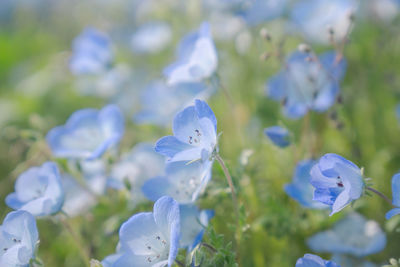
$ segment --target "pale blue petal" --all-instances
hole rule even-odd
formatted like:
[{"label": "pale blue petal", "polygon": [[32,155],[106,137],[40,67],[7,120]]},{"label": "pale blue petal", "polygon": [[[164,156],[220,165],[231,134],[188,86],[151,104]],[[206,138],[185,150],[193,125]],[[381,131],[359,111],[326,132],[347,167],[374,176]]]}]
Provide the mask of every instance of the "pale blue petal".
[{"label": "pale blue petal", "polygon": [[392,192],[393,200],[392,202],[394,206],[400,207],[400,173],[396,174],[392,177]]},{"label": "pale blue petal", "polygon": [[388,220],[394,216],[400,214],[400,208],[395,208],[393,209],[392,209],[388,212],[386,213],[385,218]]}]

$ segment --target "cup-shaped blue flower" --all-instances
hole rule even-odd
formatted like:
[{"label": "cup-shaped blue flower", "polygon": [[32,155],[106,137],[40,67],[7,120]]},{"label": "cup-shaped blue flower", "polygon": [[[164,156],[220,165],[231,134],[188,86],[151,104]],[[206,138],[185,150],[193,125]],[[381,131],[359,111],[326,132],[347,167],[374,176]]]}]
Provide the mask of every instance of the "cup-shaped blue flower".
[{"label": "cup-shaped blue flower", "polygon": [[216,49],[212,38],[209,24],[207,22],[203,22],[197,32],[191,33],[185,36],[180,43],[177,51],[178,57],[177,61],[165,68],[164,73],[167,79],[167,83],[170,85],[183,82],[198,82],[212,76],[216,70],[218,63],[218,58]]},{"label": "cup-shaped blue flower", "polygon": [[332,261],[327,261],[316,255],[310,254],[305,254],[304,257],[298,259],[296,263],[295,267],[339,267],[341,266]]},{"label": "cup-shaped blue flower", "polygon": [[180,216],[179,205],[175,200],[170,197],[164,196],[158,200],[154,205],[153,212],[145,212],[134,215],[122,224],[119,233],[120,240],[116,254],[109,256],[103,260],[102,264],[106,267],[126,267],[135,266],[139,267],[152,266],[172,266],[179,248],[180,230]]},{"label": "cup-shaped blue flower", "polygon": [[200,210],[194,205],[180,205],[181,234],[180,241],[180,247],[185,248],[190,252],[200,243],[203,237],[204,233],[205,227],[207,227],[210,219],[215,215],[213,210]]},{"label": "cup-shaped blue flower", "polygon": [[280,126],[274,126],[264,129],[264,134],[270,139],[272,143],[279,147],[283,148],[288,146],[289,144],[290,146],[290,134],[288,130],[287,129]]},{"label": "cup-shaped blue flower", "polygon": [[13,211],[8,213],[0,227],[0,266],[9,267],[28,267],[31,259],[35,258],[35,252],[39,237],[35,219],[29,212],[23,211]]},{"label": "cup-shaped blue flower", "polygon": [[396,215],[400,214],[400,173],[396,173],[392,178],[392,204],[396,207],[387,212],[385,218],[388,219],[389,219]]},{"label": "cup-shaped blue flower", "polygon": [[255,0],[253,1],[248,1],[244,4],[242,4],[242,8],[238,12],[248,24],[254,26],[259,24],[276,18],[282,15],[287,5],[288,0]]},{"label": "cup-shaped blue flower", "polygon": [[65,125],[56,127],[50,130],[47,135],[46,139],[53,153],[56,157],[80,159],[87,159],[91,160],[100,157],[106,150],[115,145],[118,144],[124,133],[124,119],[122,113],[118,107],[114,105],[108,105],[100,110],[92,109],[84,109],[76,111],[70,116]]},{"label": "cup-shaped blue flower", "polygon": [[195,202],[199,196],[205,189],[211,177],[211,172],[212,162],[208,161],[204,162],[198,161],[187,164],[186,162],[182,161],[172,162],[166,165],[165,172],[165,176],[159,176],[151,179],[145,182],[142,188],[144,195],[148,198],[154,201],[160,197],[166,195],[173,197],[178,202],[181,204],[186,204]]},{"label": "cup-shaped blue flower", "polygon": [[32,167],[20,175],[15,182],[15,191],[6,197],[5,201],[8,206],[16,210],[24,210],[29,212],[35,216],[47,216],[59,212],[63,204],[64,198],[64,191],[63,189],[59,171],[57,165],[53,162],[47,162],[39,167]]},{"label": "cup-shaped blue flower", "polygon": [[322,209],[330,207],[326,205],[317,201],[313,200],[314,189],[310,183],[311,176],[310,173],[311,168],[317,163],[313,160],[303,160],[298,163],[295,170],[293,177],[292,183],[286,184],[284,188],[286,193],[292,198],[301,204],[304,208]]},{"label": "cup-shaped blue flower", "polygon": [[355,164],[340,156],[332,153],[329,153],[320,158],[319,162],[313,166],[310,172],[311,176],[311,184],[315,187],[314,196],[314,200],[318,201],[331,206],[332,211],[330,215],[340,211],[351,202],[361,197],[364,188],[364,184],[361,171]]},{"label": "cup-shaped blue flower", "polygon": [[131,45],[132,49],[135,53],[144,54],[151,54],[156,53],[161,51],[170,43],[172,36],[171,28],[167,23],[159,21],[152,21],[154,22],[147,23],[141,26],[136,30],[131,39]]},{"label": "cup-shaped blue flower", "polygon": [[312,53],[297,51],[292,53],[286,62],[284,69],[276,75],[269,79],[266,85],[266,92],[269,97],[277,101],[283,102],[283,112],[288,118],[296,119],[304,116],[310,110],[321,112],[325,111],[333,105],[339,92],[339,81],[344,76],[346,65],[345,59],[334,52],[327,52],[318,57]]},{"label": "cup-shaped blue flower", "polygon": [[[117,161],[111,168],[110,178],[108,182],[109,186],[118,189],[123,189],[127,183],[130,187],[131,199],[132,203],[135,204],[146,199],[142,192],[141,188],[146,181],[156,176],[164,174],[165,164],[165,158],[154,151],[154,146],[149,143],[139,143],[128,153],[122,156],[121,160]],[[153,200],[155,201],[159,198]]]},{"label": "cup-shaped blue flower", "polygon": [[358,257],[362,257],[382,251],[386,245],[386,235],[379,226],[377,222],[371,220],[367,220],[362,216],[356,213],[353,213],[341,220],[331,229],[317,234],[308,239],[307,243],[312,250],[319,253],[326,253],[349,254]]},{"label": "cup-shaped blue flower", "polygon": [[173,123],[173,136],[166,136],[157,141],[155,151],[167,157],[171,161],[188,161],[201,160],[205,161],[210,160],[213,153],[217,148],[217,121],[213,112],[206,102],[196,99],[195,104],[186,108],[175,116]]},{"label": "cup-shaped blue flower", "polygon": [[138,113],[134,115],[134,121],[141,124],[148,123],[163,126],[170,125],[175,115],[185,107],[191,104],[197,98],[207,98],[211,92],[204,83],[181,83],[170,86],[161,81],[155,81],[147,86],[141,95],[141,109]]},{"label": "cup-shaped blue flower", "polygon": [[86,28],[81,34],[74,39],[72,47],[72,56],[70,60],[70,70],[75,74],[98,74],[103,72],[109,68],[111,64],[113,59],[113,55],[110,41],[106,34],[97,30],[93,28]]},{"label": "cup-shaped blue flower", "polygon": [[306,0],[304,1],[299,1],[293,6],[292,10],[291,19],[297,31],[299,31],[310,41],[322,44],[329,44],[332,38],[335,43],[340,43],[346,38],[350,31],[353,17],[358,8],[358,1],[354,0]]}]

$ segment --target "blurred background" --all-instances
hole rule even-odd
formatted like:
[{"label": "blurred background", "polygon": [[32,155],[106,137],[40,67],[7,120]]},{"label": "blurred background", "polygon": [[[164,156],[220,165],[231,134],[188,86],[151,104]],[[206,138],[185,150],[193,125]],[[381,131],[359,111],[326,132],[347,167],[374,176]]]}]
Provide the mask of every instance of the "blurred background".
[{"label": "blurred background", "polygon": [[[367,261],[382,264],[392,257],[400,258],[400,216],[386,221],[384,215],[391,208],[376,196],[362,198],[339,214],[329,217],[328,212],[303,208],[286,194],[282,187],[291,181],[296,164],[299,160],[319,157],[330,152],[342,155],[364,169],[365,176],[371,178],[375,188],[391,196],[390,178],[400,169],[399,117],[396,117],[396,106],[400,101],[400,5],[397,1],[370,0],[359,3],[352,14],[354,22],[343,51],[347,64],[347,71],[341,85],[340,100],[324,113],[310,112],[303,118],[295,120],[286,118],[281,112],[281,104],[267,97],[265,93],[265,82],[280,70],[284,59],[302,43],[308,43],[317,54],[332,50],[332,44],[319,40],[317,35],[325,33],[300,34],[292,18],[293,7],[300,1],[282,1],[282,6],[278,2],[267,8],[251,8],[255,1],[195,0],[93,0],[89,1],[67,0],[2,0],[0,4],[0,195],[2,199],[13,190],[14,180],[26,169],[52,159],[44,137],[51,128],[65,123],[70,114],[81,108],[100,108],[109,103],[115,103],[123,109],[126,123],[126,132],[120,147],[121,153],[130,151],[133,146],[141,142],[155,143],[158,138],[171,133],[171,119],[160,123],[140,123],[135,118],[145,104],[141,97],[152,80],[163,80],[163,69],[174,61],[177,44],[184,35],[198,28],[204,20],[210,23],[219,59],[217,71],[220,83],[208,100],[218,120],[218,131],[224,132],[220,138],[220,151],[233,176],[243,210],[245,227],[241,243],[236,247],[240,257],[240,266],[294,266],[296,259],[311,251],[306,244],[306,239],[318,232],[328,229],[352,210],[378,222],[387,235],[387,245],[383,251],[366,257]],[[119,225],[136,212],[152,210],[150,201],[131,207],[123,193],[109,189],[88,212],[70,220],[79,233],[80,243],[89,250],[91,258],[101,260],[116,250]],[[76,75],[70,68],[73,40],[89,26],[108,35],[113,51],[113,72],[99,75]],[[38,219],[40,242],[38,254],[46,266],[84,266],[74,239],[56,222],[50,219]],[[224,234],[224,245],[232,241],[234,214],[222,170],[216,165],[213,170],[213,179],[199,202],[200,207],[216,210],[211,224],[217,234]],[[274,146],[263,134],[264,127],[281,124],[292,131],[294,144],[284,149]],[[148,23],[158,23],[157,30],[139,34]],[[11,210],[0,200],[0,220]],[[152,105],[159,107],[166,103],[161,98]],[[264,37],[262,29],[267,29],[270,42]],[[319,254],[327,259],[331,254]],[[313,23],[319,24],[317,17]]]}]

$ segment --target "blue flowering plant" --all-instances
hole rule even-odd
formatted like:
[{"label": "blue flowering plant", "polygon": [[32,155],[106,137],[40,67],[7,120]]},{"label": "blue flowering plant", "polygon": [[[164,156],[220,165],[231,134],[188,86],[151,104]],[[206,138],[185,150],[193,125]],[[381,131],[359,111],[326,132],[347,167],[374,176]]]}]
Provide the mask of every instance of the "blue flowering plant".
[{"label": "blue flowering plant", "polygon": [[94,28],[88,27],[78,36],[77,36],[73,42],[72,49],[73,49],[72,54],[70,61],[70,69],[74,74],[81,75],[90,75],[102,73],[111,67],[113,59],[113,53],[111,43],[107,35],[104,33]]},{"label": "blue flowering plant", "polygon": [[8,206],[16,210],[23,210],[28,212],[35,216],[46,216],[57,213],[61,210],[64,200],[64,191],[59,171],[57,165],[53,162],[47,162],[39,167],[32,167],[20,175],[16,181],[15,186],[15,191],[7,196],[5,201]]},{"label": "blue flowering plant", "polygon": [[266,88],[267,94],[271,99],[282,102],[284,115],[290,118],[295,119],[303,117],[310,109],[318,112],[323,112],[327,110],[334,104],[339,93],[339,81],[343,78],[346,67],[346,61],[342,56],[334,52],[328,52],[317,57],[308,47],[294,52],[290,55],[281,71],[267,81]]},{"label": "blue flowering plant", "polygon": [[135,214],[122,225],[119,232],[120,239],[116,254],[111,255],[105,258],[102,262],[104,267],[115,267],[132,266],[132,262],[137,266],[172,266],[177,255],[179,247],[180,231],[181,227],[180,218],[180,212],[179,205],[175,200],[170,197],[164,196],[156,201],[154,205],[153,212],[146,212]]},{"label": "blue flowering plant", "polygon": [[35,260],[35,254],[39,241],[39,236],[34,216],[28,212],[23,210],[16,211],[13,211],[7,214],[3,221],[2,225],[0,225],[0,266],[9,267],[25,267],[30,266],[30,263]]},{"label": "blue flowering plant", "polygon": [[392,204],[394,208],[390,210],[390,211],[386,213],[386,219],[389,219],[396,215],[400,214],[400,173],[396,173],[392,178],[392,195],[393,197]]},{"label": "blue flowering plant", "polygon": [[275,145],[282,148],[286,147],[290,145],[290,133],[287,129],[280,126],[272,126],[265,129],[264,128],[264,133],[269,139]]},{"label": "blue flowering plant", "polygon": [[286,184],[284,188],[285,192],[292,198],[301,204],[304,208],[321,209],[325,209],[329,207],[329,206],[323,203],[313,200],[314,193],[315,189],[310,183],[311,178],[310,171],[317,162],[313,160],[304,160],[297,163],[293,176],[292,182],[290,184]]},{"label": "blue flowering plant", "polygon": [[329,253],[351,255],[359,258],[382,251],[386,247],[387,238],[385,232],[380,227],[378,223],[372,220],[368,220],[361,215],[355,213],[351,213],[335,224],[333,228],[316,234],[311,237],[307,240],[307,243],[314,252],[323,253]]},{"label": "blue flowering plant", "polygon": [[177,51],[178,57],[177,61],[168,66],[164,70],[164,74],[167,79],[167,83],[171,85],[173,84],[185,82],[199,82],[212,76],[216,71],[218,64],[218,58],[216,49],[211,34],[210,26],[208,22],[203,22],[198,30],[183,37],[180,43]]},{"label": "blue flowering plant", "polygon": [[319,159],[318,163],[313,166],[310,172],[311,176],[310,182],[315,189],[313,199],[331,207],[331,215],[340,211],[353,201],[359,199],[363,194],[365,185],[361,169],[353,163],[342,157],[336,154],[331,153],[325,155]]},{"label": "blue flowering plant", "polygon": [[295,267],[339,267],[341,266],[332,261],[325,260],[320,257],[316,255],[310,254],[305,254],[304,257],[298,259],[296,263]]},{"label": "blue flowering plant", "polygon": [[167,157],[170,162],[177,161],[212,161],[214,155],[218,152],[217,133],[217,121],[213,112],[206,102],[201,100],[196,99],[193,105],[186,108],[175,116],[173,123],[173,135],[164,137],[157,141],[155,148],[157,152]]},{"label": "blue flowering plant", "polygon": [[74,112],[67,121],[65,125],[56,127],[48,132],[46,139],[53,153],[56,157],[74,159],[87,159],[92,160],[98,158],[102,155],[109,149],[118,144],[122,137],[124,132],[124,119],[121,111],[116,105],[108,105],[100,110],[92,109],[84,109]]}]

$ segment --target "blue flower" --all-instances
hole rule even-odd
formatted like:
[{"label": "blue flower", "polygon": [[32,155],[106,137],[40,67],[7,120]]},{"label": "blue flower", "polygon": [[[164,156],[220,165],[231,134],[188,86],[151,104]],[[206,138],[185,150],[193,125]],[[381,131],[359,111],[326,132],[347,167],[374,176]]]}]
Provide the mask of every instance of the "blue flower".
[{"label": "blue flower", "polygon": [[204,234],[204,228],[208,226],[209,220],[214,216],[214,212],[211,210],[204,210],[200,211],[196,206],[192,205],[180,205],[181,234],[180,243],[181,248],[187,248],[190,253],[201,241]]},{"label": "blue flower", "polygon": [[134,52],[139,53],[150,53],[150,54],[159,52],[165,48],[171,40],[172,34],[170,26],[164,22],[151,22],[140,26],[135,32],[132,37],[131,41],[131,45]]},{"label": "blue flower", "polygon": [[142,188],[144,195],[148,198],[154,201],[160,197],[166,195],[173,197],[178,202],[181,204],[187,204],[195,202],[201,193],[205,190],[206,186],[211,178],[211,172],[212,162],[207,161],[205,162],[196,161],[189,164],[183,161],[168,163],[165,169],[166,175],[156,177],[145,182]]},{"label": "blue flower", "polygon": [[280,126],[274,126],[264,129],[264,133],[275,145],[284,148],[282,147],[287,147],[290,143],[290,134],[288,130],[287,129]]},{"label": "blue flower", "polygon": [[173,136],[167,136],[158,140],[155,148],[156,152],[168,157],[170,161],[191,161],[203,159],[203,161],[210,160],[214,152],[217,148],[217,121],[213,112],[206,102],[199,100],[195,100],[195,104],[186,108],[175,116],[173,123]]},{"label": "blue flower", "polygon": [[184,37],[181,42],[178,49],[178,60],[174,63],[164,69],[164,74],[167,78],[168,84],[174,84],[184,82],[198,82],[212,76],[216,70],[218,62],[217,52],[211,35],[209,24],[205,22],[201,24],[201,25],[198,31],[190,34]]},{"label": "blue flower", "polygon": [[119,108],[113,105],[109,105],[100,110],[93,109],[84,109],[74,112],[67,121],[65,125],[56,127],[48,132],[46,139],[53,153],[57,157],[73,158],[82,159],[94,159],[99,157],[109,148],[117,144],[123,136],[124,130],[124,121],[123,116]]},{"label": "blue flower", "polygon": [[378,265],[368,261],[361,259],[363,258],[353,257],[348,255],[340,254],[335,254],[332,256],[332,260],[336,262],[342,266],[348,266],[367,267],[378,267]]},{"label": "blue flower", "polygon": [[108,182],[108,185],[116,189],[120,189],[124,188],[126,183],[129,183],[130,187],[131,197],[132,202],[136,204],[136,203],[144,200],[145,198],[141,190],[141,188],[147,180],[156,176],[164,174],[165,162],[164,157],[154,151],[153,145],[146,143],[139,143],[128,153],[122,156],[122,159],[113,164],[111,169],[110,178]]},{"label": "blue flower", "polygon": [[296,263],[295,267],[340,267],[339,265],[332,261],[327,261],[316,255],[310,254],[305,254],[303,258],[299,258]]},{"label": "blue flower", "polygon": [[54,162],[47,162],[39,167],[32,167],[20,175],[15,182],[15,192],[8,195],[5,200],[6,204],[10,207],[16,210],[24,210],[29,212],[35,216],[47,216],[59,212],[62,206],[64,199],[64,193],[58,168]]},{"label": "blue flower", "polygon": [[266,21],[274,19],[282,15],[285,10],[287,4],[287,0],[254,0],[252,1],[247,1],[243,6],[239,13],[248,24],[253,25],[257,25]]},{"label": "blue flower", "polygon": [[8,213],[0,227],[0,266],[9,267],[28,267],[31,259],[35,258],[35,252],[39,237],[35,219],[29,212],[23,211],[14,211],[9,213]]},{"label": "blue flower", "polygon": [[93,194],[92,194],[78,183],[75,178],[67,174],[62,174],[62,183],[65,193],[65,197],[64,202],[62,207],[62,211],[66,213],[70,217],[74,217],[86,213],[90,208],[96,204],[96,199]]},{"label": "blue flower", "polygon": [[395,110],[396,116],[399,122],[400,120],[400,104],[397,104]]},{"label": "blue flower", "polygon": [[328,230],[317,234],[308,239],[307,243],[312,250],[319,253],[326,253],[349,254],[358,257],[362,257],[382,251],[386,245],[386,236],[377,222],[371,220],[367,220],[359,214],[353,213],[340,221],[334,226],[332,230]]},{"label": "blue flower", "polygon": [[291,54],[285,65],[285,68],[276,75],[269,79],[267,83],[267,95],[274,100],[282,102],[284,113],[287,117],[295,119],[302,117],[310,110],[321,112],[325,111],[333,105],[339,92],[339,81],[345,73],[346,63],[344,59],[333,52],[329,52],[322,55],[318,58],[311,53],[297,51]]},{"label": "blue flower", "polygon": [[[296,29],[295,30],[302,32],[305,37],[310,41],[323,44],[329,44],[331,39],[333,37],[335,43],[342,43],[351,29],[352,17],[357,10],[359,4],[354,0],[306,0],[304,1],[300,1],[295,4],[292,9],[291,19]],[[332,33],[332,37],[331,36],[330,30]]]},{"label": "blue flower", "polygon": [[311,168],[317,163],[313,160],[303,160],[298,163],[295,171],[293,177],[293,183],[285,185],[284,189],[287,194],[294,199],[300,203],[303,207],[317,209],[323,209],[328,207],[328,206],[319,202],[313,200],[313,195],[314,189],[310,183],[311,176],[310,173]]},{"label": "blue flower", "polygon": [[400,173],[396,173],[392,178],[392,198],[393,196],[392,204],[397,208],[394,208],[388,212],[386,214],[386,219],[389,219],[398,214],[400,214]]},{"label": "blue flower", "polygon": [[[104,159],[97,159],[93,160],[83,160],[79,161],[80,170],[88,189],[93,193],[97,195],[101,195],[104,194],[107,188],[108,174],[106,170],[107,167]],[[73,163],[72,159],[70,162]]]},{"label": "blue flower", "polygon": [[98,74],[103,72],[109,68],[111,64],[113,59],[113,55],[109,38],[103,33],[93,28],[86,28],[73,42],[73,47],[72,56],[70,60],[70,67],[71,71],[75,74]]},{"label": "blue flower", "polygon": [[162,126],[165,126],[170,124],[174,116],[177,112],[181,110],[189,104],[192,103],[195,98],[206,98],[211,92],[204,83],[180,83],[175,85],[169,86],[159,80],[150,84],[144,91],[141,96],[141,111],[134,116],[134,121],[141,124],[144,123],[150,123]]},{"label": "blue flower", "polygon": [[329,153],[320,158],[319,162],[313,166],[310,172],[311,176],[311,183],[316,189],[314,192],[314,200],[318,201],[331,206],[332,210],[331,215],[341,210],[352,201],[361,197],[364,187],[361,170],[353,163],[338,155],[331,153]]},{"label": "blue flower", "polygon": [[120,241],[117,250],[117,254],[112,255],[103,260],[102,264],[106,267],[153,266],[162,266],[166,265],[170,266],[173,264],[179,248],[180,230],[180,215],[178,203],[170,197],[164,196],[158,200],[154,205],[153,213],[149,212],[140,213],[133,216],[121,226],[119,233]]}]

